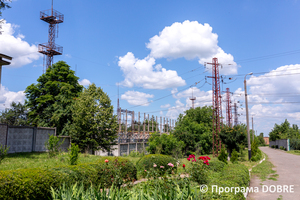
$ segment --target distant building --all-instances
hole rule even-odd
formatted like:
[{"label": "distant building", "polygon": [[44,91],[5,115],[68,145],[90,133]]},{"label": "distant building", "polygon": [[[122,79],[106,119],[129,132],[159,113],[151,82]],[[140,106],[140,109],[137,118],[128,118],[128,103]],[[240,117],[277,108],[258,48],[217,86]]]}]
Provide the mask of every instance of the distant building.
[{"label": "distant building", "polygon": [[266,145],[269,145],[269,137],[265,137],[263,138],[264,140]]}]

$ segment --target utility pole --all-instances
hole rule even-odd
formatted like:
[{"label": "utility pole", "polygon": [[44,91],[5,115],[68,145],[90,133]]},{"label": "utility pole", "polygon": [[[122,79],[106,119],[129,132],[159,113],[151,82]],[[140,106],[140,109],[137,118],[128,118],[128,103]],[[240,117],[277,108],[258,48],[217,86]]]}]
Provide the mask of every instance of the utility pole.
[{"label": "utility pole", "polygon": [[237,109],[237,105],[238,104],[234,103],[234,126],[237,126],[238,122],[238,118]]},{"label": "utility pole", "polygon": [[253,114],[252,116],[252,127],[253,139],[252,141],[254,141],[254,135],[255,131],[254,133],[253,120]]},{"label": "utility pole", "polygon": [[247,131],[248,147],[248,157],[250,161],[251,158],[251,145],[250,140],[249,125],[249,121],[248,108],[247,93],[246,78],[247,75],[251,75],[253,74],[252,72],[250,73],[245,75],[244,80],[245,95],[246,111],[246,115],[247,127]]},{"label": "utility pole", "polygon": [[230,127],[232,127],[232,109],[231,105],[230,92],[229,88],[226,88],[226,115],[227,125]]}]

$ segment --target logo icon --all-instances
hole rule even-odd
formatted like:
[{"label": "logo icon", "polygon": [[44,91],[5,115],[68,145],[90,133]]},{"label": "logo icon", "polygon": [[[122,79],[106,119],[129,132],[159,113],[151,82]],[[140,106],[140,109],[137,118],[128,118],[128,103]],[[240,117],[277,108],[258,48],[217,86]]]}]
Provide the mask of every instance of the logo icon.
[{"label": "logo icon", "polygon": [[201,185],[200,188],[200,192],[205,193],[208,191],[208,186],[206,185]]}]

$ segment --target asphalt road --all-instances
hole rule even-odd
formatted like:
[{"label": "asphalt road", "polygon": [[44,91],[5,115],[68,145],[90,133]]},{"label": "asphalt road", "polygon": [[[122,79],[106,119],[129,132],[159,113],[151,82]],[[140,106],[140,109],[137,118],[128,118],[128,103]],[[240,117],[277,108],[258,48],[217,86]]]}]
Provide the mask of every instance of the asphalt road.
[{"label": "asphalt road", "polygon": [[[270,163],[271,161],[275,167],[272,169],[277,171],[276,174],[278,174],[277,181],[267,180],[263,182],[257,177],[251,177],[250,187],[258,187],[260,192],[253,192],[248,195],[247,200],[277,200],[281,195],[283,200],[300,200],[300,155],[293,155],[285,152],[281,150],[277,150],[267,147],[260,147],[261,150],[268,155]],[[293,188],[293,190],[290,189]]]}]

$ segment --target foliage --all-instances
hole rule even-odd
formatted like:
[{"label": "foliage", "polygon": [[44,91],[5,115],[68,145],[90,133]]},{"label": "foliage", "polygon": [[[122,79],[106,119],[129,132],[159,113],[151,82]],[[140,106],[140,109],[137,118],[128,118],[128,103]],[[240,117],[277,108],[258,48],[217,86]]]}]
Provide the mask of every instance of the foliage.
[{"label": "foliage", "polygon": [[244,150],[245,148],[246,147],[242,144],[240,144],[239,147],[239,157],[240,161],[245,161],[246,159],[245,160],[245,155],[246,155]]},{"label": "foliage", "polygon": [[63,144],[64,140],[60,142],[59,143],[59,138],[53,135],[47,134],[49,135],[49,139],[45,142],[45,146],[48,151],[48,154],[50,158],[55,156],[59,154],[59,147]]},{"label": "foliage", "polygon": [[269,139],[270,141],[274,141],[279,139],[283,139],[300,138],[300,133],[297,125],[295,124],[293,124],[291,128],[290,124],[287,119],[280,125],[276,124],[275,124],[273,129],[272,130],[269,134]]},{"label": "foliage", "polygon": [[195,152],[200,147],[201,154],[210,154],[212,147],[212,107],[203,106],[205,107],[198,107],[194,109],[192,108],[186,111],[185,110],[185,115],[180,114],[176,123],[175,132],[174,130],[174,135],[179,141],[183,141],[185,145],[184,153],[186,153],[189,151]]},{"label": "foliage", "polygon": [[191,155],[187,158],[189,162],[191,160],[190,176],[192,181],[196,182],[201,185],[202,184],[206,184],[208,181],[208,171],[209,161],[207,161],[211,159],[207,156],[201,156],[197,159],[200,161],[197,161],[194,155]]},{"label": "foliage", "polygon": [[5,145],[0,144],[0,165],[3,159],[4,160],[6,158],[8,150],[9,150],[9,147],[3,146]]},{"label": "foliage", "polygon": [[[168,169],[174,169],[176,172],[177,168],[177,164],[176,166],[175,164],[177,161],[177,160],[170,156],[159,154],[150,154],[142,157],[136,164],[137,169],[140,171],[148,171],[153,168],[154,163],[159,168],[163,167],[161,171],[160,170],[160,175],[162,175],[168,171]],[[175,165],[174,166],[174,167],[169,166],[168,163],[171,163]]]},{"label": "foliage", "polygon": [[286,152],[286,148],[282,146],[278,147],[282,150],[285,150]]},{"label": "foliage", "polygon": [[243,124],[239,125],[237,125],[231,128],[231,127],[224,125],[221,131],[220,136],[223,145],[224,144],[225,144],[228,150],[230,156],[233,149],[237,150],[238,152],[239,148],[239,145],[242,144],[246,144],[247,138],[247,130],[245,125]]},{"label": "foliage", "polygon": [[[268,160],[264,160],[262,163],[254,167],[251,172],[254,175],[258,176],[261,180],[261,181],[265,181],[267,179],[271,180],[272,178],[274,181],[276,171],[272,169],[272,168],[276,167]],[[271,176],[269,179],[268,177],[271,175]]]},{"label": "foliage", "polygon": [[184,142],[182,141],[178,141],[177,138],[175,138],[173,134],[164,134],[166,133],[160,134],[155,132],[153,133],[152,133],[148,141],[149,145],[146,149],[151,154],[159,153],[165,155],[172,155],[178,159],[180,157],[182,157],[182,150],[184,147]]},{"label": "foliage", "polygon": [[27,99],[25,102],[26,105],[29,109],[28,116],[30,121],[34,126],[47,127],[56,127],[59,135],[68,135],[70,128],[70,124],[72,124],[72,107],[75,99],[78,97],[82,90],[82,86],[78,82],[79,78],[75,76],[74,71],[71,70],[69,65],[62,61],[59,61],[51,66],[47,69],[46,73],[42,74],[37,80],[38,84],[32,84],[26,88],[25,92]]},{"label": "foliage", "polygon": [[56,167],[51,169],[25,169],[1,171],[0,182],[0,199],[48,199],[50,196],[50,187],[57,189],[64,182],[68,185],[74,184],[77,182],[81,182],[85,188],[89,187],[92,184],[104,188],[111,187],[113,184],[117,186],[132,181],[136,179],[136,168],[132,163],[125,159],[114,158],[110,157],[110,161],[106,163],[100,158],[98,162],[67,166]]},{"label": "foliage", "polygon": [[258,147],[258,139],[255,137],[254,141],[252,141],[251,146],[251,161],[259,161],[262,157],[262,153],[260,149]]},{"label": "foliage", "polygon": [[89,151],[90,150],[93,152],[100,149],[105,150],[109,152],[112,150],[112,145],[116,144],[115,141],[117,138],[117,118],[113,114],[113,106],[111,105],[111,101],[107,94],[99,87],[94,84],[90,84],[87,89],[86,87],[77,99],[74,105],[73,114],[73,123],[71,127],[71,131],[72,141],[77,144],[81,150]]},{"label": "foliage", "polygon": [[71,148],[67,149],[69,150],[69,159],[70,165],[77,165],[78,163],[80,149],[79,149],[78,145],[77,145],[73,143],[71,144]]},{"label": "foliage", "polygon": [[215,161],[211,161],[209,164],[209,168],[207,169],[214,171],[214,172],[218,172],[222,171],[225,165],[225,163],[221,161],[217,160],[213,160]]},{"label": "foliage", "polygon": [[218,160],[223,162],[227,164],[227,160],[228,154],[227,155],[226,151],[224,146],[222,149],[221,147],[220,155],[219,153]]},{"label": "foliage", "polygon": [[7,8],[11,8],[8,4],[7,2],[11,2],[11,0],[0,0],[0,16],[1,18],[2,14],[1,10]]},{"label": "foliage", "polygon": [[261,134],[258,136],[257,135],[258,141],[258,145],[261,146],[265,146],[266,145],[265,142],[263,135],[263,133],[259,133]]},{"label": "foliage", "polygon": [[20,103],[12,102],[10,106],[12,108],[8,109],[6,108],[0,115],[0,123],[4,123],[9,125],[12,126],[23,126],[30,125],[28,122],[28,112],[25,106],[19,102]]},{"label": "foliage", "polygon": [[233,149],[230,160],[232,163],[237,163],[238,161],[238,152],[234,149]]},{"label": "foliage", "polygon": [[290,139],[290,146],[291,150],[300,150],[300,139],[299,139],[294,138]]}]

